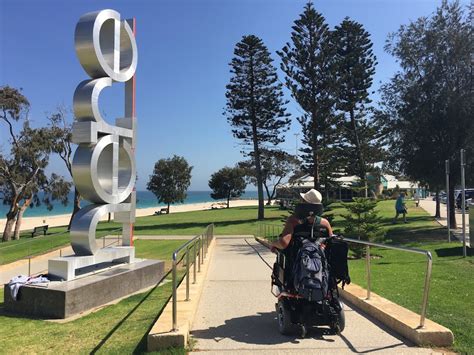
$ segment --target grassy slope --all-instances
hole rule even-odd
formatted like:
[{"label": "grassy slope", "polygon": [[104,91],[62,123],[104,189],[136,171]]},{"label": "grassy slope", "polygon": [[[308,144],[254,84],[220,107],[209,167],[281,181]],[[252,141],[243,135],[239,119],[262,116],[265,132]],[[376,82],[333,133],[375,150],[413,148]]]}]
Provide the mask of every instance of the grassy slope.
[{"label": "grassy slope", "polygon": [[[179,213],[166,215],[139,217],[135,225],[135,235],[196,235],[202,232],[208,224],[214,223],[219,234],[255,234],[257,228],[256,207],[239,207],[235,208]],[[0,266],[31,255],[37,255],[56,248],[69,244],[69,235],[65,231],[65,227],[50,228],[48,234],[60,233],[43,237],[31,238],[31,232],[22,233],[20,240],[0,244]],[[99,223],[97,231],[97,237],[115,233],[115,230],[121,226],[115,223]],[[269,222],[280,224],[282,216],[287,214],[275,208],[267,208],[266,215]]]},{"label": "grassy slope", "polygon": [[[146,335],[160,311],[166,303],[171,293],[171,283],[168,282],[147,292],[129,297],[114,305],[110,306],[71,322],[61,324],[32,319],[7,316],[1,313],[3,298],[3,290],[1,290],[0,309],[0,344],[2,344],[1,353],[17,353],[20,349],[22,353],[89,353],[95,349],[99,353],[143,353],[146,349]],[[149,241],[141,240],[136,242],[136,248],[137,256],[165,260],[169,260],[173,250],[183,243],[183,241]],[[177,349],[175,353],[183,354],[185,349]]]},{"label": "grassy slope", "polygon": [[[461,258],[461,250],[460,243],[446,243],[446,230],[442,228],[422,208],[416,208],[409,202],[408,224],[399,222],[393,226],[392,221],[394,213],[394,201],[383,201],[377,206],[382,219],[382,225],[386,233],[386,242],[426,249],[432,252],[434,261],[428,317],[450,328],[455,333],[455,351],[467,352],[474,348],[474,307],[472,306],[474,261],[472,256],[466,259]],[[372,250],[375,257],[372,262],[372,287],[373,291],[418,313],[420,312],[425,268],[425,257],[418,255],[386,250]],[[201,233],[208,223],[216,223],[216,234],[253,234],[257,231],[256,207],[245,207],[226,210],[214,210],[138,218],[136,226],[137,234],[162,235],[181,235]],[[365,287],[365,265],[363,260],[354,260],[349,263],[353,281]],[[287,214],[275,208],[266,208],[266,222],[281,227],[281,218]],[[332,212],[335,217],[333,223],[336,230],[342,228],[340,215],[343,211],[340,205],[335,204]],[[107,234],[117,226],[112,224],[99,224],[100,233]],[[155,253],[150,249],[142,252]],[[144,242],[140,240],[137,245]]]}]

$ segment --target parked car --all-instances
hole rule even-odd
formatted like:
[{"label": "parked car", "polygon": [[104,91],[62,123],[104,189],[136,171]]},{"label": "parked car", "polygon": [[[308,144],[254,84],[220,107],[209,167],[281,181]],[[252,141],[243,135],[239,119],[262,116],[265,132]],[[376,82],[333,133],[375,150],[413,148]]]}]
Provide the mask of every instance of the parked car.
[{"label": "parked car", "polygon": [[[465,189],[465,193],[466,209],[468,209],[474,198],[474,189]],[[460,191],[456,198],[456,207],[460,209],[462,208],[462,194]]]},{"label": "parked car", "polygon": [[[439,196],[440,202],[446,204],[446,193],[442,191],[439,194]],[[432,199],[434,201],[436,201],[436,195],[434,195]]]}]

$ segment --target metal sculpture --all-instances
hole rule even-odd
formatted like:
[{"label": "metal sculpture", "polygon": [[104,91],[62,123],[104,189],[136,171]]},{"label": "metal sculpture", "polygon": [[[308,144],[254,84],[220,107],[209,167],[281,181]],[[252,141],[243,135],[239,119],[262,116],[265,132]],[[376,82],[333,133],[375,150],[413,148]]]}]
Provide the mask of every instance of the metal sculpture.
[{"label": "metal sculpture", "polygon": [[[83,197],[93,203],[79,211],[72,221],[70,234],[72,247],[76,255],[95,255],[98,250],[95,233],[97,224],[103,216],[113,212],[115,221],[123,222],[122,245],[131,245],[132,224],[135,219],[135,195],[134,190],[136,175],[134,152],[135,142],[135,119],[132,89],[126,86],[134,85],[133,80],[137,65],[137,48],[134,33],[127,20],[121,21],[119,13],[113,10],[102,10],[83,15],[76,26],[75,35],[75,43],[76,53],[81,65],[91,78],[80,83],[74,94],[73,106],[76,121],[73,126],[73,142],[79,144],[74,156],[72,166],[73,180],[78,190]],[[115,125],[108,124],[99,113],[99,97],[102,90],[107,87],[112,86],[114,82],[126,82],[125,117],[117,119]]]}]

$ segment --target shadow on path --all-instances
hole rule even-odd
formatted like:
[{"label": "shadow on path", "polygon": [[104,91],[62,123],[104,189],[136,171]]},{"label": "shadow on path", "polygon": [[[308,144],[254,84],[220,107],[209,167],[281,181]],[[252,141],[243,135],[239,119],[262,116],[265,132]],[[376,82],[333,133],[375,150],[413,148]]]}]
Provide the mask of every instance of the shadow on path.
[{"label": "shadow on path", "polygon": [[382,350],[396,348],[400,346],[403,346],[404,344],[403,342],[389,345],[372,349],[370,349],[362,351],[358,351],[350,341],[350,340],[345,337],[344,334],[341,334],[340,337],[352,352],[360,354],[371,353],[371,352],[382,351]]},{"label": "shadow on path", "polygon": [[[212,339],[217,343],[225,339],[230,339],[237,342],[258,345],[274,345],[288,343],[298,344],[300,342],[299,335],[296,328],[294,335],[284,336],[279,333],[277,327],[276,312],[260,312],[254,315],[239,317],[226,320],[224,324],[217,327],[211,327],[207,329],[197,330],[190,331],[196,339]],[[319,328],[314,328],[309,332],[309,337],[317,340],[329,342],[334,342],[334,339],[324,337],[328,335],[333,335],[329,329]]]}]

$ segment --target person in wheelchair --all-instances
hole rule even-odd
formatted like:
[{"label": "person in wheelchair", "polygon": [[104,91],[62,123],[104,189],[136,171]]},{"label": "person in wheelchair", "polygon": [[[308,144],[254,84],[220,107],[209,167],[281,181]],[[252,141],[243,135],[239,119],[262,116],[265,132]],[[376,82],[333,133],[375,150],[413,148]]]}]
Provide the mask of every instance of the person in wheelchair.
[{"label": "person in wheelchair", "polygon": [[333,235],[333,231],[329,221],[321,217],[323,210],[321,192],[311,188],[308,192],[300,194],[302,201],[298,203],[293,214],[288,218],[278,240],[268,244],[267,246],[273,252],[280,254],[277,258],[277,263],[280,263],[283,270],[284,277],[275,277],[282,282],[285,289],[289,290],[293,290],[293,278],[294,280],[293,266],[304,239],[315,241],[320,238],[327,238]]},{"label": "person in wheelchair", "polygon": [[272,271],[272,293],[278,300],[276,307],[279,330],[281,334],[290,334],[294,325],[300,325],[302,337],[305,337],[310,326],[329,325],[330,329],[338,334],[344,330],[345,324],[344,307],[339,299],[338,282],[350,283],[347,264],[348,245],[338,237],[333,235],[333,231],[329,221],[321,217],[323,210],[321,193],[314,188],[301,195],[302,201],[297,205],[293,214],[287,219],[283,231],[276,242],[264,244],[277,254]]},{"label": "person in wheelchair", "polygon": [[297,205],[293,214],[287,218],[284,228],[278,240],[273,242],[269,246],[273,253],[275,249],[284,250],[288,248],[291,244],[294,231],[300,229],[298,226],[308,223],[312,225],[317,223],[323,230],[324,228],[327,232],[325,236],[328,237],[333,235],[333,231],[329,221],[319,216],[323,213],[322,202],[322,196],[320,192],[314,189],[312,189],[304,193],[300,193],[303,202]]}]

